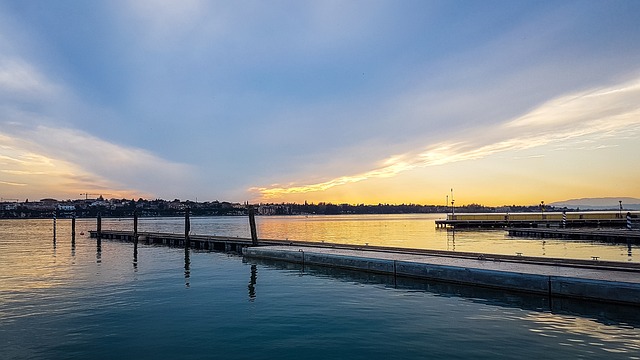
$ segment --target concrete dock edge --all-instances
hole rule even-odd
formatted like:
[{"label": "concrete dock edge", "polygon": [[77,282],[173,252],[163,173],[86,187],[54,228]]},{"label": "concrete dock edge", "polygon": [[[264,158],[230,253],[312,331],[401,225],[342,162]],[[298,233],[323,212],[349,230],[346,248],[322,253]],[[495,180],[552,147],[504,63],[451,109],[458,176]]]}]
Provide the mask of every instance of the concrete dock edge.
[{"label": "concrete dock edge", "polygon": [[514,271],[500,271],[477,268],[472,266],[467,267],[432,264],[427,261],[411,261],[389,258],[388,253],[376,258],[376,252],[364,251],[354,251],[348,255],[331,253],[324,250],[314,252],[313,248],[303,248],[287,249],[266,246],[245,248],[243,252],[244,257],[277,260],[295,263],[339,268],[391,275],[401,277],[431,280],[538,294],[553,297],[563,297],[640,306],[640,283],[587,279],[549,274],[539,274]]}]

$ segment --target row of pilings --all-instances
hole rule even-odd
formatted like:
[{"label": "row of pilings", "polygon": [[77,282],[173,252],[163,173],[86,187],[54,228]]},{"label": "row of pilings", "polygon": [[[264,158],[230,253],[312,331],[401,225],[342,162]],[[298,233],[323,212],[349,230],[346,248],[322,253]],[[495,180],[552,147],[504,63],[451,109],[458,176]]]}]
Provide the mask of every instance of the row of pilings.
[{"label": "row of pilings", "polygon": [[[255,216],[255,211],[253,206],[249,206],[248,209],[250,232],[253,246],[258,246],[259,242],[258,240]],[[190,210],[188,207],[185,211],[184,240],[185,238],[184,244],[186,249],[190,248],[190,233],[191,229],[190,216]],[[133,238],[134,246],[137,256],[138,234],[138,213],[136,209],[133,214]],[[98,246],[101,246],[102,232],[102,218],[101,213],[98,212],[96,220],[96,229]],[[72,236],[72,242],[75,242],[76,231],[76,216],[74,215],[71,220],[72,222],[71,228]],[[56,240],[57,222],[57,214],[54,212],[53,219],[53,240],[55,245]]]}]

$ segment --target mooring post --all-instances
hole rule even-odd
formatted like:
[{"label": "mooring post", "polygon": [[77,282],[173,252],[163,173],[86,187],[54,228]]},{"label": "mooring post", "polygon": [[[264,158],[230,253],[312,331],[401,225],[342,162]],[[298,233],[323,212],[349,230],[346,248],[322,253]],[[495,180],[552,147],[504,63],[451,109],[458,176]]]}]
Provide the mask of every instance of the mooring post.
[{"label": "mooring post", "polygon": [[136,246],[138,243],[138,214],[137,210],[134,210],[133,217],[133,227],[134,225],[133,234],[133,241]]},{"label": "mooring post", "polygon": [[566,224],[567,218],[566,211],[563,211],[562,214],[562,228],[566,228]]},{"label": "mooring post", "polygon": [[248,209],[249,215],[249,219],[252,242],[253,247],[254,246],[258,246],[258,241],[256,225],[255,218],[255,211],[253,206],[251,205],[250,204]]},{"label": "mooring post", "polygon": [[99,254],[101,251],[101,214],[99,211],[97,214],[97,253]]},{"label": "mooring post", "polygon": [[75,212],[72,216],[71,225],[71,230],[72,240],[75,240],[76,230],[76,217]]},{"label": "mooring post", "polygon": [[186,207],[185,212],[185,241],[184,239],[185,245],[185,249],[188,249],[190,246],[190,234],[189,236],[190,230],[190,209]]},{"label": "mooring post", "polygon": [[71,225],[71,240],[72,250],[75,250],[75,246],[76,230],[76,215],[75,212],[72,216]]},{"label": "mooring post", "polygon": [[133,258],[134,260],[134,266],[137,266],[137,262],[138,244],[138,215],[137,210],[134,210],[133,217],[133,223],[134,227],[133,232],[134,252]]},{"label": "mooring post", "polygon": [[632,230],[632,226],[631,213],[629,212],[627,212],[626,217],[626,226],[627,230]]},{"label": "mooring post", "polygon": [[101,239],[101,214],[99,211],[97,214],[97,238],[100,239]]},{"label": "mooring post", "polygon": [[53,240],[55,244],[56,238],[56,227],[57,219],[56,212],[54,212],[53,215]]}]

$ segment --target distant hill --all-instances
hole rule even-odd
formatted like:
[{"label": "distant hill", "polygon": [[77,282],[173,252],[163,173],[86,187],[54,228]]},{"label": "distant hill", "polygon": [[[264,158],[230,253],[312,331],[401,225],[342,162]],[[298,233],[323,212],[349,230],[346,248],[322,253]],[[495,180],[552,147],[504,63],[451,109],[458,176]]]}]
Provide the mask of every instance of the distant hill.
[{"label": "distant hill", "polygon": [[620,205],[619,201],[622,201],[623,210],[640,210],[640,199],[629,197],[603,197],[601,198],[589,198],[573,199],[551,203],[550,205],[557,207],[578,208],[582,210],[618,210]]}]

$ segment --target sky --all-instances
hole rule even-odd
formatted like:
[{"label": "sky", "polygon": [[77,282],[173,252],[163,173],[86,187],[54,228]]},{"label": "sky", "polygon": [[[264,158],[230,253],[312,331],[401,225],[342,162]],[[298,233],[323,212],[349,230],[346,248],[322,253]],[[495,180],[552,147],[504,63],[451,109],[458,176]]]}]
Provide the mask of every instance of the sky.
[{"label": "sky", "polygon": [[408,0],[324,1],[96,0],[0,0],[0,192],[1,200],[55,198],[62,200],[88,197],[181,199],[193,201],[379,203],[443,204],[454,197],[456,204],[529,205],[586,197],[640,197],[640,1],[453,1]]}]

